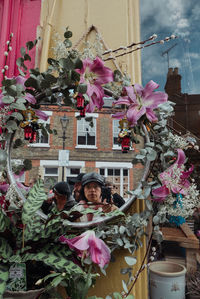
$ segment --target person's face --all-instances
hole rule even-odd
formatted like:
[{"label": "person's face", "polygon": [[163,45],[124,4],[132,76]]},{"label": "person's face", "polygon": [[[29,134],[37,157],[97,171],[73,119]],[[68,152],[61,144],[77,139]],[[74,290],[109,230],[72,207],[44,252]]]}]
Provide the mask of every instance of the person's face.
[{"label": "person's face", "polygon": [[84,187],[84,194],[87,200],[91,202],[97,202],[95,203],[101,202],[101,188],[99,184],[95,182],[91,182],[87,184]]}]

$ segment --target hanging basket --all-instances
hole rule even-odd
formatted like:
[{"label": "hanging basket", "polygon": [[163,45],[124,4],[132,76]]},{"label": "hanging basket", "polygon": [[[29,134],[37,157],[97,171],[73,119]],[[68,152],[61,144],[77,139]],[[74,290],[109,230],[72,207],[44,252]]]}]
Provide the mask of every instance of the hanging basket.
[{"label": "hanging basket", "polygon": [[40,289],[38,289],[26,291],[6,291],[3,296],[4,299],[16,299],[14,298],[23,299],[35,299],[45,290],[42,288]]}]

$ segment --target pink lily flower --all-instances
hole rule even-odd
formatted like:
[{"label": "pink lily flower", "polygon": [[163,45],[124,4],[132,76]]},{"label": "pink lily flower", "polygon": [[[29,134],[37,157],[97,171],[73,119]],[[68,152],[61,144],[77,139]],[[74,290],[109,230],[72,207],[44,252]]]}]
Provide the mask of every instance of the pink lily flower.
[{"label": "pink lily flower", "polygon": [[159,87],[158,84],[151,80],[146,85],[143,89],[142,85],[136,84],[133,86],[124,87],[124,91],[126,95],[120,98],[114,102],[114,105],[120,105],[124,104],[128,106],[128,110],[123,112],[116,113],[112,117],[119,119],[126,117],[129,122],[130,122],[132,126],[136,125],[138,120],[145,114],[149,121],[154,122],[158,120],[154,111],[158,106],[158,105],[167,101],[168,97],[167,93],[157,91],[157,92],[153,91]]},{"label": "pink lily flower", "polygon": [[47,121],[49,117],[46,113],[40,110],[34,109],[36,110],[34,110],[37,117],[45,121]]},{"label": "pink lily flower", "polygon": [[97,264],[102,268],[107,264],[109,263],[110,259],[110,250],[108,246],[100,239],[95,236],[95,232],[91,230],[89,230],[85,232],[81,234],[81,235],[71,239],[68,239],[63,236],[62,236],[58,239],[63,243],[67,244],[71,249],[75,249],[78,253],[78,255],[82,258],[89,256],[93,262]]},{"label": "pink lily flower", "polygon": [[[190,182],[186,179],[189,177],[193,170],[193,165],[190,167],[188,171],[184,171],[183,168],[186,159],[184,151],[181,149],[177,149],[178,155],[176,162],[158,176],[162,184],[162,186],[157,188],[152,191],[152,193],[155,198],[152,199],[155,201],[159,201],[161,202],[165,200],[168,195],[172,192],[177,194],[179,193],[183,195],[187,195],[187,190],[190,185]],[[180,172],[179,176],[178,172]]]},{"label": "pink lily flower", "polygon": [[113,74],[112,70],[107,67],[105,67],[103,62],[98,56],[94,61],[87,59],[83,60],[83,67],[79,70],[80,69],[76,70],[81,75],[80,78],[80,83],[84,83],[87,84],[87,90],[86,94],[90,97],[90,101],[88,105],[86,107],[86,111],[89,112],[93,112],[96,106],[99,110],[100,109],[102,108],[104,103],[103,98],[105,96],[104,91],[102,87],[102,85],[107,83],[113,81]]}]

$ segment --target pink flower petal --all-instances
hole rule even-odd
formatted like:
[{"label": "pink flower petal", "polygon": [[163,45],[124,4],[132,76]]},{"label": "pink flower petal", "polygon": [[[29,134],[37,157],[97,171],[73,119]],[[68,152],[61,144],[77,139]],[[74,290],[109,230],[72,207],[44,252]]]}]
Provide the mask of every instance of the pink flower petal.
[{"label": "pink flower petal", "polygon": [[41,119],[47,121],[49,117],[46,113],[40,110],[35,109],[34,111],[35,111],[36,116],[37,116]]}]

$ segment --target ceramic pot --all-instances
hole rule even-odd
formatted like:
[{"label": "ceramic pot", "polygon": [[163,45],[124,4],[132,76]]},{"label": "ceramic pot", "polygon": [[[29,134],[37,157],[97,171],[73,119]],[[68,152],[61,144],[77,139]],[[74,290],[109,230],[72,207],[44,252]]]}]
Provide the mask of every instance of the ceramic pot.
[{"label": "ceramic pot", "polygon": [[42,293],[44,291],[43,287],[42,289],[38,289],[26,291],[6,291],[3,296],[4,299],[16,299],[14,298],[21,299],[36,299],[38,295]]},{"label": "ceramic pot", "polygon": [[149,269],[150,296],[151,299],[185,299],[185,279],[186,269],[183,265],[174,263],[173,262],[163,261],[158,261],[150,264]]}]

